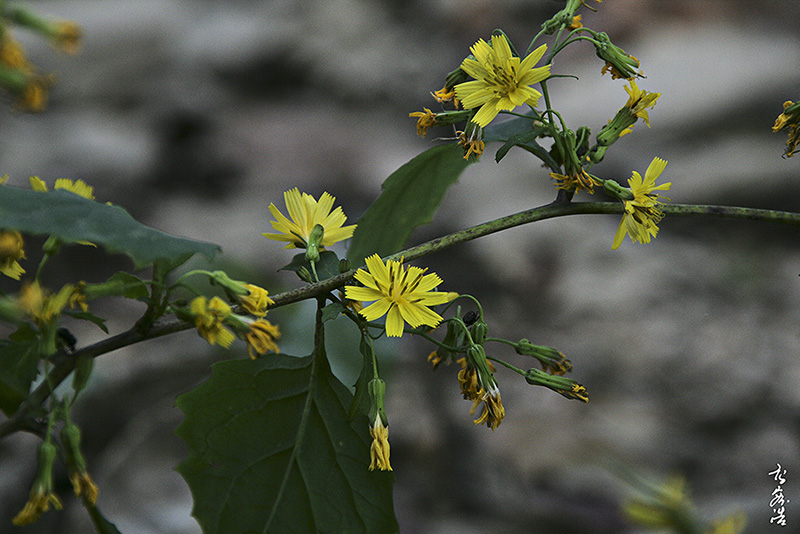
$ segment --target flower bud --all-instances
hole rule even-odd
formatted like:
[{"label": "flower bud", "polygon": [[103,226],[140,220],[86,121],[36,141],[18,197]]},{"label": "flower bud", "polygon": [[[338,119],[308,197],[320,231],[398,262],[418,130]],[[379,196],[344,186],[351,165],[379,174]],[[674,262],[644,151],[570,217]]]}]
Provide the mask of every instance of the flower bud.
[{"label": "flower bud", "polygon": [[324,228],[321,224],[316,224],[309,235],[306,248],[307,248],[305,256],[306,260],[310,262],[317,262],[319,259],[319,249],[324,236]]},{"label": "flower bud", "polygon": [[566,398],[578,400],[585,402],[589,401],[585,387],[579,384],[574,380],[560,376],[551,375],[537,369],[529,369],[524,375],[526,381],[532,385],[538,385],[546,387],[560,394]]},{"label": "flower bud", "polygon": [[639,60],[630,55],[626,54],[624,50],[613,44],[608,36],[605,32],[592,32],[597,56],[605,61],[606,63],[602,70],[602,75],[609,70],[612,74],[612,79],[624,78],[625,79],[631,79],[637,76],[641,76],[641,73],[634,70],[640,66]]},{"label": "flower bud", "polygon": [[479,318],[470,328],[470,334],[473,340],[476,344],[483,345],[485,342],[488,332],[488,326],[486,322]]},{"label": "flower bud", "polygon": [[550,347],[536,345],[530,342],[526,339],[522,339],[515,345],[515,350],[518,354],[531,356],[540,361],[544,370],[552,374],[559,375],[563,375],[572,370],[572,364],[563,354],[554,348]]}]

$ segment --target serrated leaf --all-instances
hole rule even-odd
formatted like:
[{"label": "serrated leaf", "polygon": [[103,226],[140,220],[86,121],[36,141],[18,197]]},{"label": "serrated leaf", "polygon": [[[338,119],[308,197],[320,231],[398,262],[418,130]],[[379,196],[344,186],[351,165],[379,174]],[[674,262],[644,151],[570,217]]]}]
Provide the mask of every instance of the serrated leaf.
[{"label": "serrated leaf", "polygon": [[163,264],[167,271],[175,268],[199,252],[211,259],[220,249],[217,245],[173,236],[141,224],[120,207],[95,202],[64,190],[53,190],[46,193],[2,185],[0,189],[0,227],[14,229],[28,234],[53,236],[64,242],[76,242],[87,241],[103,247],[109,252],[127,254],[133,261],[137,270],[157,262]]},{"label": "serrated leaf", "polygon": [[[332,251],[326,250],[319,253],[319,259],[316,263],[316,271],[320,281],[339,275],[339,257]],[[291,262],[278,270],[289,270],[297,272],[301,267],[305,267],[309,273],[313,272],[309,261],[305,259],[305,253],[301,253],[294,256]]]},{"label": "serrated leaf", "polygon": [[324,356],[299,358],[278,354],[255,360],[224,361],[213,365],[212,376],[205,384],[178,398],[177,403],[186,418],[176,432],[188,445],[190,457],[177,468],[189,485],[194,498],[193,514],[206,534],[236,534],[268,532],[274,534],[398,532],[398,526],[394,517],[391,492],[393,477],[390,472],[368,471],[370,439],[366,419],[348,423],[345,416],[353,395],[333,375]]},{"label": "serrated leaf", "polygon": [[38,375],[38,340],[35,331],[28,325],[22,325],[18,330],[9,336],[10,340],[0,343],[0,409],[5,415],[10,417],[27,397],[30,391],[31,384]]},{"label": "serrated leaf", "polygon": [[456,182],[463,171],[469,164],[464,158],[463,150],[457,144],[448,144],[429,149],[402,166],[384,181],[381,194],[360,219],[348,249],[348,258],[354,268],[364,265],[364,258],[376,253],[383,257],[402,250],[413,230],[418,226],[429,223],[440,204],[447,189]]}]

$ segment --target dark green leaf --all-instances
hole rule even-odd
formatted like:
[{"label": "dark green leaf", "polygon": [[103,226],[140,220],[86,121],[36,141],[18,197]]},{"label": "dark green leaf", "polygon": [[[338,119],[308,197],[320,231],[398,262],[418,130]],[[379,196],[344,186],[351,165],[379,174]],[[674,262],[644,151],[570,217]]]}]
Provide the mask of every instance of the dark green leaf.
[{"label": "dark green leaf", "polygon": [[106,333],[108,333],[108,330],[105,324],[105,319],[88,312],[79,312],[66,310],[61,313],[70,316],[74,318],[91,322],[98,326],[102,330]]},{"label": "dark green leaf", "polygon": [[503,142],[516,135],[532,131],[537,126],[531,111],[529,112],[530,118],[521,117],[515,116],[506,121],[490,123],[484,130],[483,137],[483,141],[487,143],[502,141]]},{"label": "dark green leaf", "polygon": [[[320,281],[339,275],[339,257],[332,251],[325,250],[319,253],[319,259],[316,263],[316,271]],[[297,272],[300,268],[305,267],[309,273],[313,272],[310,264],[305,258],[304,252],[294,256],[291,262],[278,270],[289,270]]]},{"label": "dark green leaf", "polygon": [[159,261],[168,271],[179,265],[198,252],[210,258],[220,250],[217,245],[176,237],[146,226],[136,221],[122,208],[92,201],[64,190],[55,190],[45,193],[3,185],[0,189],[0,227],[13,229],[30,234],[53,236],[64,242],[87,241],[103,247],[109,252],[126,254],[131,257],[137,270]]},{"label": "dark green leaf", "polygon": [[114,294],[128,298],[141,300],[149,298],[148,286],[143,280],[125,271],[118,271],[107,280],[107,284],[113,287]]},{"label": "dark green leaf", "polygon": [[16,411],[18,407],[28,396],[31,384],[38,374],[38,340],[35,331],[28,325],[23,325],[15,332],[9,336],[10,340],[0,342],[0,410],[9,417]]},{"label": "dark green leaf", "polygon": [[188,445],[190,457],[177,468],[190,486],[194,499],[193,513],[206,534],[283,533],[391,533],[399,531],[393,512],[391,489],[393,477],[390,472],[368,471],[370,440],[367,421],[363,418],[351,423],[345,420],[352,395],[333,375],[324,356],[299,358],[278,354],[255,360],[235,360],[216,363],[209,381],[178,399],[177,403],[186,416],[177,433]]},{"label": "dark green leaf", "polygon": [[348,250],[348,258],[354,268],[364,265],[364,258],[376,253],[383,257],[402,250],[413,230],[418,226],[429,223],[440,204],[446,191],[458,178],[469,163],[463,159],[464,152],[457,144],[448,144],[429,149],[401,167],[386,179],[382,187],[383,191],[359,221]]},{"label": "dark green leaf", "polygon": [[332,302],[323,308],[322,313],[322,317],[321,319],[323,323],[334,319],[345,309],[340,303],[336,302]]}]

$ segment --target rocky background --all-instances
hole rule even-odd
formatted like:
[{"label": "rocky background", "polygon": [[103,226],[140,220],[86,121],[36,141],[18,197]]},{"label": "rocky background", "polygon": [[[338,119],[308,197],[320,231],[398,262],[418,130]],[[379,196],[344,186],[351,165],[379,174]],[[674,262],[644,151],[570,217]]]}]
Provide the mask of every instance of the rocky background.
[{"label": "rocky background", "polygon": [[[527,385],[509,373],[497,373],[508,417],[496,432],[474,426],[458,390],[454,367],[430,371],[428,344],[407,339],[384,346],[397,512],[403,533],[634,533],[617,508],[630,491],[608,468],[621,463],[657,481],[670,473],[684,473],[703,518],[745,510],[749,533],[770,532],[772,476],[777,462],[787,469],[787,525],[800,525],[800,462],[800,276],[798,230],[759,223],[667,218],[653,244],[610,249],[618,217],[581,216],[520,227],[428,257],[425,263],[444,278],[448,290],[474,293],[483,302],[492,335],[556,346],[574,362],[573,376],[590,390],[588,406]],[[47,112],[31,116],[0,107],[0,174],[9,173],[11,185],[25,184],[28,176],[81,178],[94,186],[97,199],[121,205],[139,219],[164,231],[224,245],[217,267],[278,292],[298,284],[293,275],[275,272],[290,256],[258,233],[270,230],[269,202],[282,205],[281,192],[295,186],[316,195],[327,189],[354,221],[365,211],[389,173],[437,141],[417,136],[408,112],[436,105],[430,97],[475,41],[500,26],[521,48],[563,4],[550,0],[292,0],[216,2],[210,0],[50,1],[31,3],[42,12],[79,21],[86,33],[80,56],[62,56],[35,39],[19,34],[35,63],[58,76]],[[623,181],[657,156],[667,159],[672,201],[800,210],[800,160],[781,158],[785,135],[770,132],[784,100],[800,98],[800,4],[792,0],[606,0],[595,14],[584,9],[584,21],[639,58],[646,76],[639,87],[664,94],[650,114],[653,128],[638,125],[593,171]],[[208,378],[210,363],[245,353],[213,351],[192,332],[103,356],[79,411],[91,472],[100,488],[99,506],[124,534],[196,534],[190,492],[174,469],[187,452],[173,432],[182,419],[173,399]],[[548,175],[525,153],[514,151],[498,166],[491,145],[482,161],[467,169],[431,225],[414,233],[413,243],[550,201],[554,193]],[[578,74],[550,84],[554,103],[573,128],[585,123],[597,131],[627,99],[620,81],[600,76],[601,63],[587,44],[560,54],[553,72]],[[23,504],[35,469],[32,436],[18,435],[0,442],[0,532],[80,533],[93,531],[62,476],[59,481],[66,508],[23,530],[8,525]],[[67,269],[48,269],[45,279],[54,286],[78,276],[98,282],[129,263],[86,247],[72,247],[62,255]],[[283,328],[282,350],[293,355],[309,352],[308,306],[298,305],[270,315]],[[109,315],[112,335],[129,327],[139,308],[110,302],[96,312]],[[99,340],[103,333],[84,325],[73,326],[80,346]],[[354,355],[342,348],[341,376],[352,383]],[[528,366],[498,347],[496,355]]]}]

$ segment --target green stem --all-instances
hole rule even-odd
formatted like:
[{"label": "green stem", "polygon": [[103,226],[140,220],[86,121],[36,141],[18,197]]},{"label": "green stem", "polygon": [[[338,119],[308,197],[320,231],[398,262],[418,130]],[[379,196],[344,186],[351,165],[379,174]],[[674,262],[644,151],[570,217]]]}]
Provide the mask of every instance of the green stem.
[{"label": "green stem", "polygon": [[[503,217],[440,237],[389,256],[383,260],[398,260],[402,257],[409,261],[440,251],[452,246],[521,225],[562,216],[589,214],[623,214],[623,204],[619,202],[557,202]],[[178,320],[153,325],[147,332],[141,332],[135,328],[82,349],[57,362],[45,380],[38,386],[10,419],[0,423],[0,438],[17,430],[35,428],[27,418],[32,408],[41,406],[51,393],[73,370],[80,356],[95,357],[135,343],[194,328],[189,324]],[[664,214],[675,217],[711,217],[770,222],[800,226],[800,213],[729,206],[673,204],[664,204],[661,208]],[[337,276],[300,288],[273,296],[275,308],[326,294],[343,285],[355,274],[356,268]]]}]

